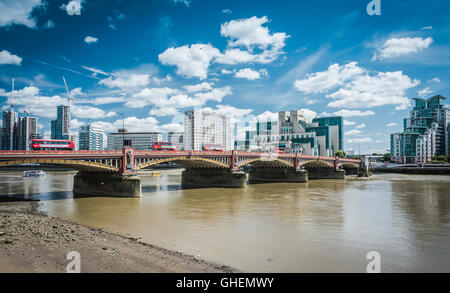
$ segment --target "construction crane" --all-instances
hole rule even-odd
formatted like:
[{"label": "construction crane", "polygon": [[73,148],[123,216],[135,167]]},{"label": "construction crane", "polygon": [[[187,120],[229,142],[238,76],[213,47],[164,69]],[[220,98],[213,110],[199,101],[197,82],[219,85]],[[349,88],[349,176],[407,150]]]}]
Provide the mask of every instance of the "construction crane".
[{"label": "construction crane", "polygon": [[71,111],[71,101],[74,100],[72,97],[67,84],[65,77],[63,75],[62,79],[63,77],[64,84],[67,92],[68,108],[68,124],[67,126],[68,134],[70,137],[70,129]]}]

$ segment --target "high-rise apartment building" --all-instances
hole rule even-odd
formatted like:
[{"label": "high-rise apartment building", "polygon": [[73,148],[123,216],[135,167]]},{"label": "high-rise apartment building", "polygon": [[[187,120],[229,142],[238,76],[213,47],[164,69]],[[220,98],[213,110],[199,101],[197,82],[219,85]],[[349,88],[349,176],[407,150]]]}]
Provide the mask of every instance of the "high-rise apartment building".
[{"label": "high-rise apartment building", "polygon": [[18,113],[14,111],[14,107],[12,105],[10,111],[4,111],[3,114],[3,123],[2,146],[2,150],[12,150],[16,149],[17,145],[16,146],[17,141],[16,137],[17,135],[17,131]]},{"label": "high-rise apartment building", "polygon": [[183,137],[185,150],[202,150],[205,144],[218,144],[222,146],[223,150],[230,150],[233,148],[232,143],[230,117],[228,116],[218,114],[208,110],[200,109],[185,111],[184,128],[185,128]]},{"label": "high-rise apartment building", "polygon": [[430,161],[432,156],[437,156],[442,155],[449,156],[448,135],[450,119],[450,110],[445,106],[444,102],[446,98],[440,95],[436,95],[427,100],[418,98],[414,98],[415,104],[413,109],[410,113],[410,118],[405,118],[403,125],[403,132],[395,133],[391,134],[391,160],[398,163],[409,163],[426,162]]},{"label": "high-rise apartment building", "polygon": [[28,116],[23,117],[19,117],[17,128],[16,145],[18,150],[31,150],[31,140],[40,138],[38,131],[38,117],[32,117]]},{"label": "high-rise apartment building", "polygon": [[103,144],[105,135],[102,128],[100,126],[89,124],[87,124],[80,127],[79,132],[79,142],[78,146],[79,150],[103,150],[104,146]]},{"label": "high-rise apartment building", "polygon": [[70,139],[70,121],[71,117],[70,108],[69,106],[62,105],[58,105],[60,106],[57,106],[57,119],[51,121],[51,139],[63,139],[67,140]]}]

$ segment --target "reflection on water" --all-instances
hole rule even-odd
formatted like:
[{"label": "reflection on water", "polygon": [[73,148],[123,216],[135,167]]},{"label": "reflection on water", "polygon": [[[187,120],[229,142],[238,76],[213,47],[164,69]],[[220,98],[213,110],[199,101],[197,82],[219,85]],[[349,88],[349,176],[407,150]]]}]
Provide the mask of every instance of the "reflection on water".
[{"label": "reflection on water", "polygon": [[181,190],[180,185],[180,173],[166,172],[160,177],[142,176],[143,197],[139,199],[90,197],[73,199],[71,194],[73,174],[49,172],[46,178],[21,178],[19,173],[0,173],[0,195],[20,196],[43,200],[42,212],[135,237],[141,237],[143,241],[170,249],[181,251],[210,260],[230,265],[244,271],[261,272],[365,272],[367,263],[366,256],[368,251],[375,250],[381,253],[381,269],[385,272],[450,271],[450,198],[448,194],[450,183],[450,176],[434,176],[387,174],[373,176],[368,180],[320,180],[297,184],[276,183],[272,184],[252,185],[244,189],[224,189],[214,188]]}]

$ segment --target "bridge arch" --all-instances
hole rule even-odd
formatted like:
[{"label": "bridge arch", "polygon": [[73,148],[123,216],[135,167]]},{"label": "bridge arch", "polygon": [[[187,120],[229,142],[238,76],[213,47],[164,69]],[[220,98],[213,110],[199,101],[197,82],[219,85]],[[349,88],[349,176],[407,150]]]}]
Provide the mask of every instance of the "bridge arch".
[{"label": "bridge arch", "polygon": [[342,162],[344,163],[339,163],[338,165],[343,167],[344,169],[349,168],[358,168],[359,170],[360,166],[358,164],[350,162]]},{"label": "bridge arch", "polygon": [[334,166],[332,163],[322,160],[311,160],[309,161],[305,161],[300,163],[299,166],[302,167],[302,166],[306,168],[334,168]]},{"label": "bridge arch", "polygon": [[101,171],[107,171],[118,172],[119,168],[112,166],[104,164],[87,161],[80,160],[60,159],[53,159],[39,158],[37,159],[28,159],[16,160],[0,161],[0,167],[7,166],[11,166],[23,164],[42,164],[55,165],[66,166],[77,170],[81,170],[86,171],[84,170]]},{"label": "bridge arch", "polygon": [[229,168],[229,165],[219,161],[212,159],[208,158],[196,157],[183,156],[181,157],[175,157],[159,159],[154,160],[138,165],[134,165],[137,170],[146,168],[157,165],[162,163],[175,162],[186,167],[215,168]]},{"label": "bridge arch", "polygon": [[280,158],[273,158],[273,159],[262,157],[257,157],[259,158],[254,158],[243,161],[239,163],[239,167],[242,167],[247,165],[260,166],[265,166],[284,167],[293,167],[295,166],[291,163],[287,161]]}]

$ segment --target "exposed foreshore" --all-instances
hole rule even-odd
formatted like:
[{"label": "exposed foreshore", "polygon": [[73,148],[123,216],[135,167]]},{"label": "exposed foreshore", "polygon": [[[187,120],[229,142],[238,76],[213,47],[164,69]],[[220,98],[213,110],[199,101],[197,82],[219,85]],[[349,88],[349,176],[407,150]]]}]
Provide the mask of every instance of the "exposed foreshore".
[{"label": "exposed foreshore", "polygon": [[75,223],[58,218],[47,216],[38,212],[39,202],[31,201],[24,201],[4,202],[0,196],[0,273],[9,272],[44,272],[65,273],[67,266],[71,260],[67,260],[67,254],[71,251],[79,252],[81,259],[81,272],[159,272],[187,272],[191,273],[208,272],[233,272],[237,271],[229,267],[212,263],[178,252],[171,251],[142,242],[135,238],[131,238]]}]

